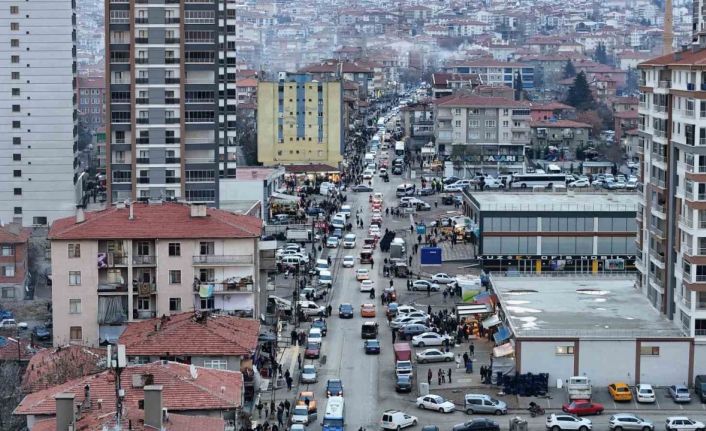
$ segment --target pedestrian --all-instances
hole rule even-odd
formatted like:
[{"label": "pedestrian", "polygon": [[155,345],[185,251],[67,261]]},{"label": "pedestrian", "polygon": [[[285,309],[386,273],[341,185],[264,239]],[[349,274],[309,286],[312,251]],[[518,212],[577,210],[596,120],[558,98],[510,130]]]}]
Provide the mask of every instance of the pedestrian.
[{"label": "pedestrian", "polygon": [[374,261],[371,257],[370,261],[371,265],[371,270],[374,266]]},{"label": "pedestrian", "polygon": [[448,371],[448,383],[451,384],[452,382],[452,368],[449,368]]},{"label": "pedestrian", "polygon": [[430,315],[432,314],[432,307],[430,303],[427,307],[427,314]]},{"label": "pedestrian", "polygon": [[269,414],[267,416],[273,415],[275,412],[275,404],[274,400],[271,400],[270,403],[269,410]]},{"label": "pedestrian", "polygon": [[442,376],[440,372],[437,374],[438,384],[440,386],[441,386],[442,380]]},{"label": "pedestrian", "polygon": [[441,383],[446,383],[446,376],[443,370],[440,368],[438,371],[441,377]]},{"label": "pedestrian", "polygon": [[411,267],[412,263],[412,257],[410,254],[408,261],[409,261],[409,264]]},{"label": "pedestrian", "polygon": [[329,318],[332,314],[332,306],[329,304],[327,307],[327,316],[329,316]]},{"label": "pedestrian", "polygon": [[[285,379],[287,379],[291,378],[291,375],[289,370],[286,370],[284,374]],[[280,373],[281,371],[281,363],[280,365]]]},{"label": "pedestrian", "polygon": [[460,354],[457,354],[455,358],[456,368],[459,369],[460,369],[461,365],[461,362],[462,358]]},{"label": "pedestrian", "polygon": [[300,371],[302,367],[302,361],[301,354],[298,354],[297,358],[298,368]]},{"label": "pedestrian", "polygon": [[431,291],[431,284],[427,284],[427,295],[429,298]]},{"label": "pedestrian", "polygon": [[281,426],[283,425],[283,409],[278,409],[277,414],[277,421],[280,427]]},{"label": "pedestrian", "polygon": [[264,406],[263,405],[261,401],[262,400],[258,400],[256,407],[258,411],[258,417],[261,418],[262,418],[262,411]]},{"label": "pedestrian", "polygon": [[[277,367],[279,375],[282,375],[282,368],[281,363],[276,365],[278,366]],[[288,376],[289,372],[287,369],[287,374]]]},{"label": "pedestrian", "polygon": [[289,400],[285,400],[284,405],[286,411],[286,415],[289,416],[291,406],[291,402],[290,404]]},{"label": "pedestrian", "polygon": [[469,357],[468,353],[464,352],[463,357],[463,359],[464,367],[467,362],[468,362],[469,358]]},{"label": "pedestrian", "polygon": [[431,381],[433,376],[433,373],[431,369],[429,369],[427,375],[428,386],[429,385],[431,385]]},{"label": "pedestrian", "polygon": [[472,357],[474,357],[474,352],[475,350],[474,343],[471,341],[469,345],[469,350],[471,358]]},{"label": "pedestrian", "polygon": [[473,373],[473,359],[469,358],[468,362],[466,364],[466,373]]},{"label": "pedestrian", "polygon": [[296,345],[297,343],[297,335],[296,330],[293,329],[290,334],[291,338],[291,343],[292,345]]},{"label": "pedestrian", "polygon": [[446,289],[445,290],[444,288],[443,295],[443,300],[445,303],[448,295],[448,293]]},{"label": "pedestrian", "polygon": [[292,384],[293,380],[290,375],[290,377],[285,378],[288,390],[289,391],[291,391],[292,387]]},{"label": "pedestrian", "polygon": [[392,329],[392,343],[394,344],[396,341],[396,330],[394,329]]}]

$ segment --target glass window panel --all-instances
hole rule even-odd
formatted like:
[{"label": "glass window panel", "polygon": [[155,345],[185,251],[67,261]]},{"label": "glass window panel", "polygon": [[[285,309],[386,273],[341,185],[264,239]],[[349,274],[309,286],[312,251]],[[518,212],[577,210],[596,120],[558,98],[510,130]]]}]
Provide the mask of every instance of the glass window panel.
[{"label": "glass window panel", "polygon": [[598,230],[602,232],[612,231],[612,218],[599,217],[598,222]]},{"label": "glass window panel", "polygon": [[482,249],[483,254],[500,254],[500,237],[484,237],[482,246],[483,250]]},{"label": "glass window panel", "polygon": [[537,237],[528,237],[527,240],[527,253],[533,255],[537,254]]},{"label": "glass window panel", "polygon": [[527,231],[536,232],[537,230],[537,218],[535,217],[531,217],[527,219],[528,222]]},{"label": "glass window panel", "polygon": [[591,255],[593,251],[593,237],[576,237],[576,254]]},{"label": "glass window panel", "polygon": [[542,255],[554,254],[558,254],[558,237],[543,237],[541,241],[542,251]]},{"label": "glass window panel", "polygon": [[[612,238],[610,237],[598,237],[597,240],[597,253],[600,254],[613,254],[611,253],[612,247]],[[600,226],[600,221],[599,224]]]},{"label": "glass window panel", "polygon": [[558,253],[564,255],[570,255],[575,254],[576,245],[574,237],[559,237],[559,249]]},{"label": "glass window panel", "polygon": [[623,232],[627,230],[627,218],[613,218],[613,231],[618,231]]}]

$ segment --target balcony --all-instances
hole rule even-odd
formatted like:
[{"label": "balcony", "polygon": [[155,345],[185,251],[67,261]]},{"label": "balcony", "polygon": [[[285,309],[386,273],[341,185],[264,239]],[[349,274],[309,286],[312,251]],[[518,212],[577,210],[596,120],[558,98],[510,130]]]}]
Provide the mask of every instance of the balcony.
[{"label": "balcony", "polygon": [[663,89],[667,89],[671,88],[671,80],[660,80],[658,84],[658,87]]},{"label": "balcony", "polygon": [[133,293],[138,294],[138,296],[148,296],[157,293],[156,283],[144,282],[133,282]]},{"label": "balcony", "polygon": [[665,262],[665,259],[663,254],[658,252],[655,250],[650,250],[650,258],[652,259],[663,266],[664,266]]},{"label": "balcony", "polygon": [[180,38],[165,38],[165,44],[176,44],[180,43]]},{"label": "balcony", "polygon": [[655,137],[662,138],[666,137],[666,135],[665,131],[661,130],[654,130],[653,134],[654,136]]},{"label": "balcony", "polygon": [[696,87],[694,83],[687,83],[687,90],[691,91],[695,90],[695,86]]},{"label": "balcony", "polygon": [[138,37],[135,38],[135,43],[138,44],[147,44],[148,42],[148,38]]},{"label": "balcony", "polygon": [[135,23],[138,24],[148,24],[148,18],[140,17],[136,18],[135,19]]},{"label": "balcony", "polygon": [[179,144],[180,142],[180,138],[176,137],[169,137],[165,138],[165,143],[168,144]]},{"label": "balcony", "polygon": [[141,78],[136,78],[135,81],[136,84],[148,84],[148,78],[144,77],[139,77]]},{"label": "balcony", "polygon": [[165,98],[165,104],[179,104],[180,102],[180,98]]},{"label": "balcony", "polygon": [[694,118],[695,116],[695,111],[693,110],[686,110],[682,111],[683,115],[688,118]]},{"label": "balcony", "polygon": [[659,113],[663,113],[667,112],[667,106],[665,105],[654,105],[655,111]]},{"label": "balcony", "polygon": [[165,163],[170,164],[177,164],[181,163],[181,158],[179,157],[166,157],[165,162]]},{"label": "balcony", "polygon": [[149,102],[149,98],[136,98],[135,100],[138,105],[148,104]]},{"label": "balcony", "polygon": [[199,292],[202,287],[207,286],[212,286],[214,293],[226,293],[245,292],[243,293],[253,292],[253,281],[252,277],[243,277],[245,278],[232,277],[231,279],[223,282],[211,282],[205,283],[203,282],[194,284],[194,292]]},{"label": "balcony", "polygon": [[[148,164],[150,163],[150,159],[149,158],[139,157],[137,158],[136,159],[136,163],[139,164]],[[142,179],[144,178],[140,178],[140,180]]]},{"label": "balcony", "polygon": [[252,265],[254,261],[253,255],[194,255],[192,259],[194,265]]},{"label": "balcony", "polygon": [[106,281],[99,281],[97,288],[97,293],[128,293],[128,287],[126,283],[113,282],[113,283]]},{"label": "balcony", "polygon": [[132,258],[132,264],[135,265],[144,265],[151,266],[155,265],[156,261],[156,256],[152,255],[134,255]]},{"label": "balcony", "polygon": [[666,209],[664,205],[656,204],[658,203],[653,203],[651,206],[652,211],[659,213],[661,215],[666,215]]},{"label": "balcony", "polygon": [[651,160],[662,163],[665,163],[665,158],[663,155],[655,153],[656,152],[651,152],[650,155]]},{"label": "balcony", "polygon": [[638,85],[641,86],[646,86],[646,80],[644,79],[639,79],[638,81]]},{"label": "balcony", "polygon": [[149,59],[147,58],[136,58],[135,61],[136,64],[147,64],[149,63]]},{"label": "balcony", "polygon": [[179,64],[180,62],[180,58],[165,58],[165,64]]},{"label": "balcony", "polygon": [[185,163],[190,164],[210,163],[214,163],[216,159],[212,157],[202,158],[187,157],[186,159],[185,157]]},{"label": "balcony", "polygon": [[694,173],[706,173],[706,166],[696,166],[684,163],[682,163],[682,165],[687,172]]},{"label": "balcony", "polygon": [[179,124],[180,122],[180,118],[176,117],[172,117],[170,118],[165,118],[165,124]]},{"label": "balcony", "polygon": [[178,17],[174,17],[176,18],[166,18],[165,20],[165,24],[179,24],[180,22],[180,18]]},{"label": "balcony", "polygon": [[659,238],[664,238],[664,234],[662,230],[659,227],[652,225],[649,226],[649,231],[653,234]]},{"label": "balcony", "polygon": [[149,124],[149,118],[137,118],[136,120],[136,124]]},{"label": "balcony", "polygon": [[149,138],[144,138],[145,137],[141,138],[136,138],[136,144],[149,144]]},{"label": "balcony", "polygon": [[136,320],[142,320],[156,318],[156,310],[140,310],[134,309],[133,312],[133,319]]},{"label": "balcony", "polygon": [[181,180],[181,178],[179,177],[169,177],[165,178],[165,183],[168,184],[180,184]]}]

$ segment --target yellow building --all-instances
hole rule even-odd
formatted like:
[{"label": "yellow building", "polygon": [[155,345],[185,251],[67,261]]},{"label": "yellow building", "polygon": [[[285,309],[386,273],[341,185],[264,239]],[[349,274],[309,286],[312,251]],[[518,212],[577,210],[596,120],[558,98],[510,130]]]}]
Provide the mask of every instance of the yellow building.
[{"label": "yellow building", "polygon": [[285,80],[273,82],[262,81],[258,83],[257,97],[258,101],[257,121],[258,149],[258,161],[265,165],[321,163],[336,167],[342,159],[344,139],[343,114],[343,89],[341,81],[320,82],[312,80],[311,75],[305,74],[289,74]]}]

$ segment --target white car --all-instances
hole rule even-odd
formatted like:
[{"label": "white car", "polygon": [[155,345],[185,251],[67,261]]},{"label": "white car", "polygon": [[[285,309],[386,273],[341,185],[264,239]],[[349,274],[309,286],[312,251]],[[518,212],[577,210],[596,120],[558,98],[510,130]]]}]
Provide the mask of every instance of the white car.
[{"label": "white car", "polygon": [[374,175],[374,172],[370,170],[365,170],[363,173],[363,179],[368,180],[372,179]]},{"label": "white car", "polygon": [[342,262],[342,266],[345,268],[350,268],[354,267],[355,263],[355,258],[354,256],[346,255],[345,257],[344,255]]},{"label": "white car", "polygon": [[706,426],[702,422],[693,420],[685,416],[676,416],[672,417],[668,417],[665,422],[665,426],[667,431],[684,431],[686,430],[691,431],[702,430],[706,429]]},{"label": "white car", "polygon": [[656,400],[656,395],[653,387],[649,384],[639,384],[635,386],[636,401],[642,403],[654,403]]},{"label": "white car", "polygon": [[369,229],[369,233],[368,231],[369,236],[376,237],[381,237],[382,235],[379,226],[375,225],[372,225]]},{"label": "white car", "polygon": [[369,292],[373,290],[375,286],[375,283],[371,280],[363,280],[360,285],[360,292]]},{"label": "white car", "polygon": [[439,291],[440,287],[438,283],[436,283],[426,280],[415,280],[412,284],[412,291],[426,291],[429,289],[432,291]]},{"label": "white car", "polygon": [[445,185],[442,189],[446,192],[452,192],[463,191],[464,188],[468,186],[466,185],[462,185],[453,184],[449,185]]},{"label": "white car", "polygon": [[505,184],[501,183],[503,182],[498,179],[494,179],[496,178],[488,177],[490,178],[485,178],[484,183],[484,189],[501,189],[505,188]]},{"label": "white car", "polygon": [[417,319],[429,319],[429,315],[426,313],[422,311],[415,311],[405,315],[405,317],[409,317]]},{"label": "white car", "polygon": [[369,270],[366,268],[358,268],[356,271],[356,280],[361,281],[369,279]]},{"label": "white car", "polygon": [[633,161],[628,161],[627,163],[627,167],[631,169],[635,169],[639,168],[640,165],[639,162]]},{"label": "white car", "polygon": [[403,306],[399,306],[397,310],[397,314],[398,316],[405,315],[418,310],[412,306],[408,305],[401,305]]},{"label": "white car", "polygon": [[568,414],[550,414],[546,420],[546,429],[554,431],[559,430],[572,430],[587,431],[592,429],[592,424],[591,420]]},{"label": "white car", "polygon": [[415,317],[400,316],[390,322],[390,327],[393,329],[398,329],[406,325],[411,324],[420,324],[424,325],[427,323],[426,319],[422,319]]},{"label": "white car", "polygon": [[426,349],[420,352],[416,352],[416,358],[418,363],[441,362],[448,362],[453,361],[455,356],[453,352],[442,352],[441,350],[432,348],[433,349]]},{"label": "white car", "polygon": [[346,234],[343,239],[343,247],[346,248],[354,248],[356,244],[356,235],[354,234]]},{"label": "white car", "polygon": [[306,315],[311,315],[324,316],[326,312],[326,308],[317,304],[312,301],[298,301],[298,305],[301,309],[302,312]]},{"label": "white car", "polygon": [[393,410],[387,410],[383,412],[383,413],[380,425],[382,429],[399,430],[399,429],[417,425],[418,419],[417,417],[409,415],[401,411]]},{"label": "white car", "polygon": [[441,335],[434,332],[427,332],[416,336],[412,337],[412,345],[416,347],[433,346],[439,346],[443,345],[445,340],[451,341],[451,337],[447,335]]},{"label": "white car", "polygon": [[454,411],[455,407],[454,403],[446,400],[442,397],[438,395],[429,394],[424,396],[417,398],[416,402],[417,406],[422,409],[426,409],[438,411],[442,413],[449,413]]},{"label": "white car", "polygon": [[569,189],[570,188],[585,188],[590,187],[590,181],[587,179],[578,179],[580,180],[573,181],[568,184]]},{"label": "white car", "polygon": [[317,379],[317,374],[315,366],[311,364],[307,364],[302,367],[301,375],[300,373],[300,379],[302,383],[316,383],[318,378]]},{"label": "white car", "polygon": [[437,273],[432,276],[432,281],[439,284],[447,284],[455,282],[455,278],[445,273]]}]

